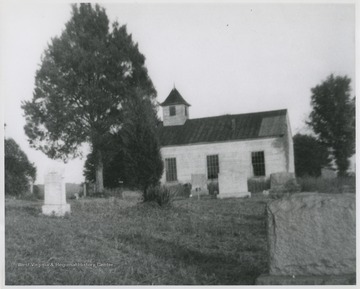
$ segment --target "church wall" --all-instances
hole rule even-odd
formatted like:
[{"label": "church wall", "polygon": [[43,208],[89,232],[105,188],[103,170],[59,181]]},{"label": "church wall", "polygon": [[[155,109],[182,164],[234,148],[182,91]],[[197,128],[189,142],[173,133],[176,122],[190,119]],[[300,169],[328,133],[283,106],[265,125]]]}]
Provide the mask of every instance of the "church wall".
[{"label": "church wall", "polygon": [[[177,174],[177,180],[181,183],[187,183],[191,182],[191,174],[205,174],[207,177],[207,161],[206,156],[217,154],[219,159],[219,170],[223,173],[230,171],[244,175],[248,178],[253,177],[253,170],[251,156],[251,152],[264,151],[266,177],[272,173],[288,171],[293,172],[295,168],[289,163],[293,162],[293,149],[289,149],[292,147],[292,139],[290,134],[291,141],[290,145],[288,134],[283,137],[258,139],[252,140],[232,141],[219,143],[197,144],[178,146],[161,147],[161,152],[163,160],[166,158],[176,158]],[[166,184],[166,174],[165,168],[161,181]]]}]

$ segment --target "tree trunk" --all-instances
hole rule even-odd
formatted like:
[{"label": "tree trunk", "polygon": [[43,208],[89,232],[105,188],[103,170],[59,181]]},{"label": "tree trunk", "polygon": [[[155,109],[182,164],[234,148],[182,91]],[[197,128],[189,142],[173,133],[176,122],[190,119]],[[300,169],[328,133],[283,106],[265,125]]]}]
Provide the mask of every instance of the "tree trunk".
[{"label": "tree trunk", "polygon": [[100,150],[98,150],[96,154],[97,154],[96,161],[96,193],[103,193],[104,189],[103,180],[103,165],[102,154]]}]

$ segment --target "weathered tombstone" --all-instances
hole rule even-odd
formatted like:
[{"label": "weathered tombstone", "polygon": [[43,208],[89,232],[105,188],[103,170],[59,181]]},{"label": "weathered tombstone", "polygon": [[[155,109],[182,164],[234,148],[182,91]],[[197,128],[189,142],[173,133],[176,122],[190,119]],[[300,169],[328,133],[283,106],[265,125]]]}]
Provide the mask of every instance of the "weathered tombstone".
[{"label": "weathered tombstone", "polygon": [[218,174],[219,190],[218,198],[222,198],[243,197],[249,197],[252,195],[251,194],[248,190],[247,178],[245,174],[239,174],[239,173],[228,170],[229,171],[222,172]]},{"label": "weathered tombstone", "polygon": [[70,204],[66,204],[66,198],[65,185],[63,179],[63,172],[58,169],[50,169],[48,173],[46,174],[45,179],[45,183],[44,204],[42,207],[42,213],[46,215],[64,216],[66,213],[70,213]]},{"label": "weathered tombstone", "polygon": [[86,187],[87,183],[85,181],[83,184],[83,196],[86,197]]},{"label": "weathered tombstone", "polygon": [[289,193],[300,192],[300,185],[297,184],[296,178],[294,173],[285,172],[282,172],[278,173],[274,173],[270,175],[270,195],[280,195],[280,196],[286,193]]},{"label": "weathered tombstone", "polygon": [[336,171],[334,169],[328,168],[321,168],[321,177],[325,179],[333,179],[337,177]]},{"label": "weathered tombstone", "polygon": [[326,285],[355,284],[356,260],[356,238],[355,223],[356,219],[355,204],[355,194],[334,194],[298,193],[285,198],[273,201],[267,205],[267,228],[269,251],[269,275],[262,275],[257,280],[257,285]]},{"label": "weathered tombstone", "polygon": [[204,174],[192,174],[191,177],[191,186],[192,184],[191,192],[191,196],[195,196],[199,197],[202,195],[208,195],[209,193],[208,189],[207,188],[207,182],[206,175]]}]

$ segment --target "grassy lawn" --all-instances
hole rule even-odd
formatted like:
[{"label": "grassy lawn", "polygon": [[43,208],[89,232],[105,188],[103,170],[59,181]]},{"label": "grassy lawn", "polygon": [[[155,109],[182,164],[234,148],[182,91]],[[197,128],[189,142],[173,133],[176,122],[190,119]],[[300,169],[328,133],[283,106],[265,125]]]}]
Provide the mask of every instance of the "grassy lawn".
[{"label": "grassy lawn", "polygon": [[267,252],[265,214],[266,199],[260,196],[256,196],[250,199],[186,199],[174,201],[172,208],[160,208],[153,204],[138,203],[134,198],[85,199],[70,201],[72,214],[65,218],[45,217],[40,214],[42,201],[6,200],[5,204],[6,212],[5,242],[6,248],[6,285],[89,285],[100,284],[104,285],[197,284],[254,284],[256,277],[267,271]]}]

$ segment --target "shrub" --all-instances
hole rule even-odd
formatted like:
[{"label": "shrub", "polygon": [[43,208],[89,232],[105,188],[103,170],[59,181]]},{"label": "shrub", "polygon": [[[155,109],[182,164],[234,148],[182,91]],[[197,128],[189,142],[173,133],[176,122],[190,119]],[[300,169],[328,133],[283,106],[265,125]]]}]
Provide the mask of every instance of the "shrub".
[{"label": "shrub", "polygon": [[171,204],[176,196],[176,192],[169,187],[161,185],[162,186],[152,186],[147,189],[144,195],[144,197],[143,201],[146,202],[155,202],[161,206],[166,206],[171,205]]},{"label": "shrub", "polygon": [[177,198],[189,198],[191,193],[191,184],[189,183],[182,184],[180,183],[181,184],[172,185],[168,185],[167,187],[176,197]]},{"label": "shrub", "polygon": [[211,181],[207,186],[209,193],[209,195],[216,196],[218,193],[219,195],[219,185],[217,181]]},{"label": "shrub", "polygon": [[33,195],[38,199],[44,199],[44,187],[45,186],[35,185],[33,187]]},{"label": "shrub", "polygon": [[325,179],[320,177],[318,178],[312,177],[306,176],[308,177],[297,178],[298,183],[301,187],[301,191],[306,192],[334,193],[342,193],[346,192],[355,193],[355,177],[340,177],[332,179]]},{"label": "shrub", "polygon": [[248,179],[248,188],[249,192],[254,193],[262,192],[265,190],[269,190],[270,188],[270,179],[265,177],[254,177]]}]

